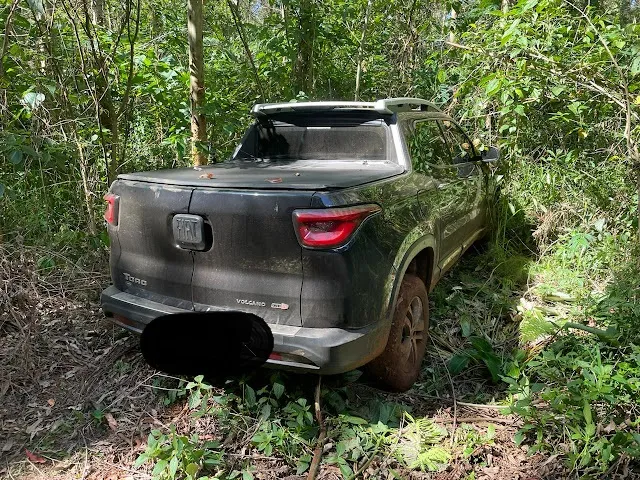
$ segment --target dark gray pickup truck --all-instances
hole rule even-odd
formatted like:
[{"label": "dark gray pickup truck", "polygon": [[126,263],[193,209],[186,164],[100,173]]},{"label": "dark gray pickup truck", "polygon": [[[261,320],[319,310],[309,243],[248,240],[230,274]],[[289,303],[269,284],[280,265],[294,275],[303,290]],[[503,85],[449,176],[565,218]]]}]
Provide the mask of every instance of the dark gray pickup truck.
[{"label": "dark gray pickup truck", "polygon": [[102,293],[102,308],[117,324],[138,333],[157,316],[188,311],[235,310],[257,314],[271,327],[275,349],[267,362],[273,366],[331,375],[364,366],[391,390],[407,390],[417,379],[425,350],[429,322],[427,293],[473,242],[486,232],[489,199],[494,199],[488,163],[497,159],[496,148],[480,154],[454,120],[423,99],[398,98],[371,102],[317,102],[256,105],[252,111],[255,121],[230,159],[217,165],[119,175],[107,195],[106,217],[111,243],[111,275],[114,283]]}]

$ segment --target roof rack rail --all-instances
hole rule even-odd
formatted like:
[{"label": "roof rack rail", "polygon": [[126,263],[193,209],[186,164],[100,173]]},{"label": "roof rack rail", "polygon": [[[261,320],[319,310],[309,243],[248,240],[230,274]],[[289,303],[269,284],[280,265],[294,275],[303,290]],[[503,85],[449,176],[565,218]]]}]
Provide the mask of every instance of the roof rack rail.
[{"label": "roof rack rail", "polygon": [[374,111],[385,115],[400,112],[412,111],[418,109],[422,111],[440,111],[436,105],[423,99],[406,97],[382,99],[373,102],[335,101],[299,102],[267,103],[254,105],[251,112],[254,116],[262,116],[272,114],[299,111],[297,112],[307,111],[305,112],[336,110],[363,110]]},{"label": "roof rack rail", "polygon": [[375,102],[375,110],[382,113],[394,113],[413,110],[417,107],[422,111],[434,111],[439,112],[440,110],[436,105],[423,99],[408,97],[399,97],[397,98],[381,99]]}]

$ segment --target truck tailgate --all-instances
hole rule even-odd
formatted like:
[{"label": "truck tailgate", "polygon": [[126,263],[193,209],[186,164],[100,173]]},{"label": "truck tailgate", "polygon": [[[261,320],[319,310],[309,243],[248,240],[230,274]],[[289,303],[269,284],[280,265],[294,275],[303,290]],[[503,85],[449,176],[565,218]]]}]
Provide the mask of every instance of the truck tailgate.
[{"label": "truck tailgate", "polygon": [[189,213],[203,217],[211,226],[213,237],[212,247],[208,251],[194,252],[193,289],[193,299],[196,310],[224,308],[255,313],[269,323],[301,326],[300,303],[302,280],[301,248],[296,237],[292,221],[292,211],[296,208],[308,207],[314,192],[265,190],[258,191],[206,188],[196,188],[193,193]]}]

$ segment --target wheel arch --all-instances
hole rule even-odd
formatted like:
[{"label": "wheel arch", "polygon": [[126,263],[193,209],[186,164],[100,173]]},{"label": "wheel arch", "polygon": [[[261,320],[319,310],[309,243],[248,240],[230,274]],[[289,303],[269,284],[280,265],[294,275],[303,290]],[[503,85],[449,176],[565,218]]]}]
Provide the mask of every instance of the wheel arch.
[{"label": "wheel arch", "polygon": [[428,292],[430,291],[430,287],[433,279],[433,270],[435,253],[433,246],[427,246],[418,252],[410,261],[403,276],[408,274],[415,275],[423,281]]},{"label": "wheel arch", "polygon": [[395,276],[393,281],[393,285],[387,308],[386,322],[390,325],[402,280],[407,273],[411,273],[415,274],[423,281],[428,293],[431,289],[434,277],[435,265],[435,255],[436,251],[435,236],[428,234],[420,237],[411,243],[409,247],[398,253],[395,265]]}]

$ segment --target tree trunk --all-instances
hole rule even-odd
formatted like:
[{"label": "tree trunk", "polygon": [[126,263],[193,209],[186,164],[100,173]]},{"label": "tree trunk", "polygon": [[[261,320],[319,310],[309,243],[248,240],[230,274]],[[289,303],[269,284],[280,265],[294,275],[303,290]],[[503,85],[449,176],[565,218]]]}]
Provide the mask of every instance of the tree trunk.
[{"label": "tree trunk", "polygon": [[193,165],[197,166],[206,164],[206,157],[202,148],[206,140],[206,120],[204,115],[201,111],[205,99],[203,61],[203,0],[188,0],[188,37],[189,49],[190,85],[191,129],[192,137],[191,154]]},{"label": "tree trunk", "polygon": [[297,95],[301,91],[309,95],[312,85],[313,45],[314,37],[313,0],[302,0],[300,4],[298,46],[297,55],[293,73],[295,90],[294,95]]},{"label": "tree trunk", "polygon": [[[0,79],[4,78],[5,74],[4,69],[4,58],[6,54],[8,46],[8,42],[12,27],[12,18],[15,10],[19,3],[19,0],[13,0],[6,18],[6,22],[4,28],[4,35],[2,40],[2,44],[0,48]],[[2,88],[0,91],[2,92],[3,100],[3,106],[2,111],[0,114],[0,125],[6,125],[5,115],[8,111],[7,88]]]},{"label": "tree trunk", "polygon": [[[108,162],[106,166],[108,184],[114,181],[119,169],[120,163],[119,151],[120,139],[119,130],[120,126],[119,117],[112,94],[110,73],[111,61],[108,56],[101,49],[98,33],[105,29],[104,6],[101,0],[96,1],[82,0],[85,27],[84,31],[87,36],[89,48],[87,52],[91,57],[96,70],[94,83],[94,100],[96,104],[96,118],[100,131],[100,140],[105,150],[109,152]],[[66,14],[71,22],[75,32],[77,47],[83,63],[83,70],[89,89],[91,89],[91,81],[87,75],[89,64],[84,65],[83,47],[75,20],[70,11],[65,7]],[[108,144],[102,134],[102,128],[107,128],[111,134]]]},{"label": "tree trunk", "polygon": [[450,11],[450,13],[451,25],[449,33],[449,42],[451,43],[455,43],[456,41],[456,28],[457,12],[453,7]]},{"label": "tree trunk", "polygon": [[94,25],[104,26],[104,7],[103,0],[92,0],[91,8],[92,12],[92,21]]},{"label": "tree trunk", "polygon": [[97,231],[92,205],[91,196],[91,191],[88,180],[88,165],[82,144],[74,131],[74,136],[77,147],[79,156],[79,167],[81,175],[84,194],[85,204],[87,211],[87,220],[89,231],[92,236],[95,236]]},{"label": "tree trunk", "polygon": [[368,0],[366,8],[365,13],[362,32],[359,45],[357,59],[357,66],[355,86],[355,101],[358,101],[359,97],[361,75],[362,69],[362,59],[367,28],[368,26],[369,16],[372,3],[372,0]]}]

